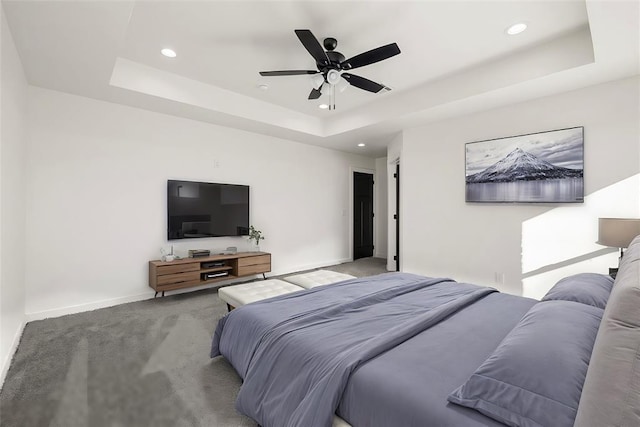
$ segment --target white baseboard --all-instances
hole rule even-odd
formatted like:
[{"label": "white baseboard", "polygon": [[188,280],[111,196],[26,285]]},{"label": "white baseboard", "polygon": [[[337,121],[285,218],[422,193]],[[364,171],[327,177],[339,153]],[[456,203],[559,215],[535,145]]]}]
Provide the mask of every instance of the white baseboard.
[{"label": "white baseboard", "polygon": [[26,318],[27,322],[51,318],[88,311],[109,307],[121,304],[149,299],[153,297],[154,293],[152,290],[143,294],[121,297],[82,304],[35,312],[27,313]]},{"label": "white baseboard", "polygon": [[[154,295],[154,291],[150,289],[149,291],[141,294],[102,300],[88,303],[29,313],[26,314],[26,322],[51,318],[109,307],[121,304],[151,299]],[[302,265],[282,270],[273,271],[267,274],[270,276],[276,276],[333,265],[350,261],[349,259],[341,259]],[[238,282],[252,281],[252,277],[244,277],[240,278],[207,285],[167,292],[166,295],[173,295],[222,286]],[[255,278],[261,277],[256,274]]]},{"label": "white baseboard", "polygon": [[0,389],[2,389],[8,371],[12,360],[18,347],[26,323],[24,320],[19,326],[15,334],[13,339],[8,353],[6,357],[2,362],[2,366],[0,372]]},{"label": "white baseboard", "polygon": [[288,274],[325,267],[332,266],[343,263],[353,261],[347,257],[343,259],[339,259],[300,265],[289,268],[285,270],[272,271],[269,275],[276,276]]},{"label": "white baseboard", "polygon": [[[150,291],[141,294],[104,300],[88,303],[35,312],[27,313],[26,316],[27,322],[52,318],[110,307],[122,304],[146,300],[154,298],[155,293],[151,288]],[[166,291],[165,296],[173,295],[211,288],[239,281],[241,279],[236,279],[218,283],[200,286],[193,288],[188,288],[171,291]],[[244,278],[247,280],[251,278]]]}]

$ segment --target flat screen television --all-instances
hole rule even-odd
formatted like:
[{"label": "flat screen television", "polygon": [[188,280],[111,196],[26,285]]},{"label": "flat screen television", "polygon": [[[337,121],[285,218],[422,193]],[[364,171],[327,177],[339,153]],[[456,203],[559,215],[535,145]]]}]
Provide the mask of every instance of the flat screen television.
[{"label": "flat screen television", "polygon": [[167,189],[168,234],[168,240],[194,238],[221,237],[226,236],[241,236],[249,234],[249,186],[241,185],[184,181],[168,180]]}]

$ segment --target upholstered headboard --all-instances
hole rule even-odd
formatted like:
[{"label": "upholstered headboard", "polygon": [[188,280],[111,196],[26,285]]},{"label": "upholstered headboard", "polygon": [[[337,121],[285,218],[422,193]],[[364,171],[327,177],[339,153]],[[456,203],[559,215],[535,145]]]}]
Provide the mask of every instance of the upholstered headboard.
[{"label": "upholstered headboard", "polygon": [[599,328],[582,392],[574,427],[640,427],[640,235],[632,241],[623,258]]}]

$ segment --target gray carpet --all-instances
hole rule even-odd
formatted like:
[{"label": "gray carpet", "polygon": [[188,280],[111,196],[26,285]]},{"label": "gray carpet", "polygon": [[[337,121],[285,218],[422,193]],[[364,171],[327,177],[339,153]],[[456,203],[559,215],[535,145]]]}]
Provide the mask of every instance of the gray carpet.
[{"label": "gray carpet", "polygon": [[[0,426],[36,426],[66,427],[193,426],[257,426],[252,420],[235,412],[234,403],[240,384],[239,378],[231,366],[221,357],[212,360],[208,357],[211,336],[217,322],[226,312],[226,305],[217,297],[217,289],[208,289],[173,296],[131,303],[93,311],[28,323],[0,394]],[[385,259],[367,258],[326,268],[360,277],[385,272]]]}]

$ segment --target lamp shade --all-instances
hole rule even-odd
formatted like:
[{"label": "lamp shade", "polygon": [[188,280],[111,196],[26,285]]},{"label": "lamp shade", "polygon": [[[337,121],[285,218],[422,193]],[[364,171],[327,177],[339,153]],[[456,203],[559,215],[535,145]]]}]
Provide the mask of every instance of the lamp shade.
[{"label": "lamp shade", "polygon": [[638,235],[640,235],[640,219],[614,218],[599,218],[598,244],[605,246],[621,248],[627,248],[632,240]]}]

